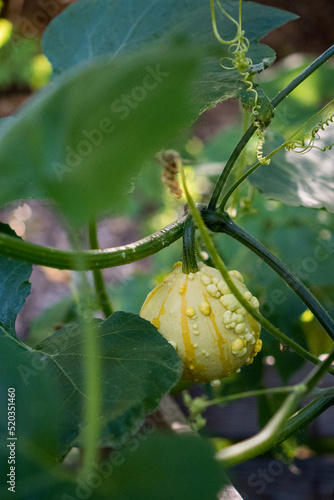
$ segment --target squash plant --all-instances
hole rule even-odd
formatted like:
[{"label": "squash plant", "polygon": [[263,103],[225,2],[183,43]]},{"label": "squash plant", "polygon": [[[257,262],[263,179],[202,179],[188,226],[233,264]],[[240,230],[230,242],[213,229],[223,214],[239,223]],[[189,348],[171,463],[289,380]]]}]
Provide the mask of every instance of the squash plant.
[{"label": "squash plant", "polygon": [[[9,499],[11,492],[24,499],[61,498],[214,499],[227,480],[223,469],[256,456],[288,440],[333,404],[334,390],[316,387],[326,373],[333,375],[334,350],[330,343],[328,355],[320,362],[314,337],[312,351],[288,321],[289,314],[277,314],[277,327],[270,309],[263,307],[242,282],[241,273],[252,276],[247,266],[257,254],[253,285],[258,288],[264,307],[267,293],[261,291],[261,262],[270,267],[283,282],[299,297],[298,301],[318,325],[315,331],[334,337],[334,321],[320,302],[325,295],[319,292],[320,301],[297,274],[236,222],[242,217],[256,228],[260,211],[266,211],[262,196],[253,194],[255,185],[264,195],[287,204],[333,211],[332,184],[333,167],[327,158],[332,144],[321,140],[334,119],[329,104],[310,113],[303,123],[286,127],[287,135],[278,135],[276,125],[281,102],[328,61],[334,52],[331,47],[291,79],[273,98],[266,97],[258,76],[274,62],[275,51],[258,41],[275,28],[296,18],[294,14],[243,0],[158,0],[154,2],[122,0],[79,0],[66,9],[48,25],[42,40],[42,50],[53,66],[52,81],[37,93],[14,116],[0,120],[1,205],[18,199],[48,199],[64,220],[73,248],[68,250],[39,246],[22,240],[5,224],[1,224],[0,243],[1,300],[0,309],[2,436],[10,445],[1,447],[2,495]],[[207,406],[245,397],[278,395],[272,414],[255,436],[215,451],[207,437],[151,434],[142,424],[180,380],[183,372],[185,379],[213,383],[204,387],[213,399],[184,397],[193,427],[198,430],[206,424],[202,414]],[[183,152],[159,153],[165,161],[163,181],[188,204],[186,214],[153,234],[123,247],[99,249],[96,220],[128,210],[140,172],[145,183],[153,173],[152,160],[157,153],[172,148]],[[228,98],[239,99],[244,111],[244,126],[229,157],[224,161],[207,203],[195,204],[183,167],[187,131],[201,113]],[[15,319],[30,291],[29,278],[33,264],[77,272],[78,320],[53,333],[32,347],[15,336]],[[149,297],[141,312],[114,311],[101,269],[128,264],[158,253],[183,237],[183,263]],[[233,371],[233,382],[253,380],[252,368],[262,366],[260,355],[248,366],[261,348],[260,325],[266,354],[276,352],[280,342],[284,347],[279,359],[305,360],[314,363],[305,379],[290,387],[283,375],[283,387],[262,389],[257,382],[230,395],[218,390],[219,378],[228,382]],[[243,266],[228,271],[220,255],[229,263],[233,260],[232,239],[241,243],[248,254]],[[87,273],[93,272],[96,298],[106,319],[96,317]],[[81,233],[87,227],[91,249],[83,248]],[[330,269],[332,244],[327,242],[326,270]],[[203,360],[200,364],[196,352],[196,333]],[[277,294],[269,296],[276,305],[284,304]],[[318,263],[326,251],[319,241]],[[316,150],[322,163],[315,163],[312,155]],[[300,248],[288,235],[295,254]],[[265,216],[278,224],[273,211]],[[302,162],[296,153],[307,153]],[[202,315],[196,327],[195,315]]]}]

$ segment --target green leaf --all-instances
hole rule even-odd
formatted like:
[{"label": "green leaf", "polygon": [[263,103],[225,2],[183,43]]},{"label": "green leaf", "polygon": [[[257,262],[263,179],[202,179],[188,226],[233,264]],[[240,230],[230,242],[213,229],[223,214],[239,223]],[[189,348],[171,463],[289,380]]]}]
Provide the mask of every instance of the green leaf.
[{"label": "green leaf", "polygon": [[92,472],[85,478],[76,478],[76,481],[65,480],[54,467],[51,474],[44,473],[38,477],[34,476],[27,484],[31,490],[25,489],[26,496],[14,496],[20,500],[44,500],[47,491],[47,497],[53,500],[73,500],[81,498],[124,500],[132,499],[141,500],[183,500],[189,498],[193,500],[216,500],[218,492],[224,485],[229,483],[221,465],[214,458],[214,449],[209,443],[194,436],[172,435],[160,435],[150,436],[142,434],[132,440],[128,446],[119,450],[112,450],[109,454],[105,453],[99,463],[95,463]]},{"label": "green leaf", "polygon": [[[319,209],[324,208],[334,214],[334,169],[331,150],[321,151],[313,149],[306,154],[298,154],[291,151],[282,151],[275,155],[269,166],[262,166],[249,177],[250,182],[262,192],[266,197],[283,202],[287,205],[296,206],[301,206]],[[321,133],[321,139],[316,141],[315,145],[322,148],[326,145],[330,145],[333,141],[333,132],[330,128]],[[285,142],[281,139],[280,143]],[[270,143],[270,147],[274,146]]]},{"label": "green leaf", "polygon": [[[50,374],[41,360],[40,354],[29,351],[21,344],[6,334],[0,326],[0,400],[2,408],[0,415],[0,432],[2,445],[0,449],[0,473],[2,478],[0,490],[0,495],[2,499],[13,498],[32,500],[43,498],[41,494],[51,488],[56,479],[48,472],[55,464],[55,458],[58,453],[58,443],[60,414],[56,388]],[[10,467],[14,467],[16,488],[14,493],[7,488],[12,486],[7,483]],[[7,422],[12,422],[13,414],[6,411],[8,407],[16,406],[7,411],[15,412],[15,429]],[[15,395],[15,399],[9,396]]]},{"label": "green leaf", "polygon": [[[112,444],[120,444],[138,430],[146,415],[154,410],[158,406],[163,395],[178,382],[182,371],[182,363],[175,351],[150,323],[134,314],[117,312],[103,322],[96,320],[97,333],[100,345],[103,380],[103,402],[102,415],[104,424],[109,428],[105,435]],[[74,439],[78,436],[83,425],[82,418],[82,402],[85,397],[84,391],[82,345],[83,340],[80,326],[67,326],[35,347],[52,372],[63,397],[62,414],[66,422],[65,431],[61,437],[64,449],[72,444]]]},{"label": "green leaf", "polygon": [[214,458],[214,449],[210,444],[194,436],[170,436],[153,436],[141,443],[139,439],[133,441],[128,449],[118,457],[121,465],[115,468],[112,475],[112,480],[101,487],[102,492],[108,493],[110,498],[117,500],[125,500],[134,498],[138,500],[182,500],[186,499],[199,500],[216,500],[219,491],[226,482],[222,466]]},{"label": "green leaf", "polygon": [[[11,337],[0,326],[0,400],[3,408],[13,404],[8,398],[8,388],[15,388],[16,427],[14,436],[8,436],[8,411],[2,411],[0,415],[0,434],[3,445],[0,449],[0,473],[3,480],[0,487],[1,498],[11,498],[13,494],[8,492],[7,476],[10,470],[8,460],[12,451],[5,443],[11,445],[15,442],[15,497],[19,500],[44,500],[46,493],[49,499],[73,500],[77,498],[84,498],[125,500],[131,498],[150,500],[161,499],[183,500],[188,494],[193,500],[215,499],[218,491],[227,481],[220,464],[214,459],[214,450],[208,442],[192,436],[150,436],[152,429],[144,429],[128,442],[127,446],[104,454],[99,463],[94,463],[92,472],[85,478],[72,479],[70,470],[63,472],[55,458],[57,454],[62,420],[66,415],[64,411],[63,395],[59,390],[64,383],[54,370],[54,363],[62,361],[57,354],[47,355],[26,347]],[[143,395],[146,403],[146,391],[156,395],[162,389],[161,380],[167,380],[179,361],[175,364],[176,352],[157,332],[149,332],[147,321],[122,313],[115,313],[114,332],[110,334],[109,321],[99,323],[102,342],[112,347],[113,363],[122,366],[124,380],[118,385],[118,378],[112,380],[115,385],[111,387],[109,372],[104,372],[105,385],[114,392],[119,388],[118,399],[129,398],[138,400]],[[61,341],[63,359],[69,351],[64,335],[59,335],[50,348]],[[144,357],[149,360],[147,368],[137,371],[134,365],[145,364]],[[108,341],[108,335],[117,337],[113,346]],[[115,369],[109,362],[105,368],[111,368],[111,376],[115,376]],[[78,339],[71,336],[73,348]],[[67,363],[78,364],[77,357]],[[78,420],[78,416],[73,408],[73,419]],[[135,391],[139,386],[139,394],[134,397]],[[154,342],[151,336],[161,338]],[[127,331],[127,326],[133,329],[131,333]],[[158,365],[159,375],[154,371]],[[144,347],[136,349],[142,342]],[[50,362],[51,355],[55,361]]]},{"label": "green leaf", "polygon": [[[56,74],[65,71],[75,65],[84,63],[100,55],[108,55],[112,58],[119,57],[148,45],[163,43],[171,39],[187,38],[205,47],[210,45],[216,48],[216,55],[209,58],[199,77],[195,98],[201,101],[201,111],[229,97],[237,97],[242,78],[237,72],[223,69],[220,65],[220,59],[229,55],[226,47],[218,43],[213,34],[209,2],[201,0],[181,0],[177,2],[170,0],[122,0],[93,2],[89,0],[82,0],[71,5],[49,24],[43,36],[43,50],[51,62]],[[275,52],[268,47],[257,42],[269,32],[297,16],[292,13],[246,1],[243,5],[242,27],[251,44],[249,55],[253,62],[252,71],[258,72],[269,66],[275,59]],[[236,32],[236,25],[217,12],[218,27],[225,40],[234,39]],[[222,1],[225,9],[234,19],[238,19],[238,3],[232,0]]]},{"label": "green leaf", "polygon": [[14,119],[12,116],[7,116],[9,117],[1,118],[0,121],[0,135],[2,135],[5,131],[7,127],[11,124]]},{"label": "green leaf", "polygon": [[198,47],[182,45],[153,50],[112,61],[103,59],[69,72],[44,89],[18,114],[15,122],[7,128],[0,142],[0,173],[2,181],[0,203],[31,196],[33,186],[38,193],[57,201],[71,220],[82,222],[103,210],[118,207],[121,202],[126,202],[125,193],[132,190],[134,177],[139,174],[143,161],[164,147],[167,140],[190,122],[195,113],[188,101],[189,88],[200,58]]},{"label": "green leaf", "polygon": [[[32,270],[32,265],[5,257],[0,256],[0,325],[8,331],[12,336],[16,337],[15,330],[15,323],[17,315],[24,305],[26,297],[30,294],[30,290],[31,286],[29,280]],[[16,233],[7,225],[0,223],[0,231],[13,236],[17,237]]]}]

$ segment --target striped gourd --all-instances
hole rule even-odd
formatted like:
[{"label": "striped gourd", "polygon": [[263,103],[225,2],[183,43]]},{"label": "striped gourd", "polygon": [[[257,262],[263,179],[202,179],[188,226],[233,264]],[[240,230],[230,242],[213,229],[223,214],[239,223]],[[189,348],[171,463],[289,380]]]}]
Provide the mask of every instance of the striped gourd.
[{"label": "striped gourd", "polygon": [[[252,363],[255,356],[261,350],[262,342],[259,338],[260,332],[260,326],[235,298],[217,269],[207,266],[203,263],[198,264],[199,272],[186,274],[182,272],[182,262],[174,264],[174,271],[163,279],[148,295],[142,307],[140,315],[152,323],[177,351],[184,364],[183,380],[196,381],[204,383],[225,377],[236,371],[240,371],[241,366]],[[237,271],[230,271],[229,273],[235,284],[254,308],[258,309],[259,302],[244,285],[242,275]]]}]

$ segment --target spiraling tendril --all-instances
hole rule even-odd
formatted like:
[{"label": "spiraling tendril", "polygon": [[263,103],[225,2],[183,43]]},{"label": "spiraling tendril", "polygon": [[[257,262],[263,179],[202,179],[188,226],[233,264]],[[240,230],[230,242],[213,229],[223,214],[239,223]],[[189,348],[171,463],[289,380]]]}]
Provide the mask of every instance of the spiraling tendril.
[{"label": "spiraling tendril", "polygon": [[269,165],[270,163],[270,159],[265,159],[263,156],[263,146],[265,142],[264,132],[261,129],[259,124],[256,131],[258,138],[258,142],[257,146],[256,151],[258,162],[262,164]]},{"label": "spiraling tendril", "polygon": [[288,151],[292,151],[299,154],[304,154],[314,149],[324,152],[327,150],[331,150],[334,145],[334,143],[329,144],[322,147],[315,145],[315,141],[320,139],[319,131],[321,130],[324,131],[326,127],[330,126],[334,121],[334,108],[326,118],[318,123],[310,132],[306,133],[302,139],[298,141],[294,141],[288,142],[285,148]]},{"label": "spiraling tendril", "polygon": [[234,70],[236,69],[243,78],[243,83],[247,86],[247,90],[254,93],[254,105],[252,111],[253,118],[257,116],[259,107],[257,103],[257,99],[258,95],[253,83],[250,79],[251,74],[249,70],[253,64],[252,60],[248,57],[246,55],[249,49],[250,44],[249,40],[245,37],[245,32],[242,28],[242,0],[239,0],[239,19],[237,22],[222,6],[220,0],[215,0],[219,9],[223,14],[226,17],[237,26],[237,32],[235,37],[231,40],[225,40],[220,36],[217,28],[215,12],[215,4],[214,0],[210,0],[211,6],[211,13],[213,30],[216,37],[219,42],[225,45],[229,45],[228,51],[231,57],[221,57],[220,64],[222,68],[228,70]]},{"label": "spiraling tendril", "polygon": [[265,141],[263,128],[258,118],[260,107],[258,103],[258,93],[253,84],[251,77],[250,69],[253,64],[252,59],[246,56],[249,49],[250,44],[249,40],[245,37],[245,32],[242,28],[242,0],[239,0],[239,20],[237,21],[229,15],[221,5],[220,0],[216,0],[219,10],[230,20],[237,26],[237,33],[233,40],[224,40],[219,34],[216,23],[215,10],[215,4],[214,0],[210,0],[213,31],[218,41],[225,45],[229,45],[228,51],[231,57],[226,57],[221,58],[220,63],[221,67],[227,70],[237,70],[239,74],[243,77],[242,81],[247,87],[247,92],[252,92],[254,95],[254,103],[251,112],[251,117],[254,124],[257,128],[257,134],[259,139],[257,147],[257,158],[260,163],[269,165],[270,161],[263,158],[262,148]]}]

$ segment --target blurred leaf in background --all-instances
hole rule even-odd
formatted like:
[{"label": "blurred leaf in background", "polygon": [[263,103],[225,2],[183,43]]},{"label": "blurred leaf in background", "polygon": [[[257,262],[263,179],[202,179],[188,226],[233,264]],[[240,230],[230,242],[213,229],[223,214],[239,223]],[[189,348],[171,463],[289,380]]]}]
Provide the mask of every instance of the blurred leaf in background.
[{"label": "blurred leaf in background", "polygon": [[5,91],[14,86],[20,89],[29,89],[33,91],[38,89],[45,85],[49,80],[51,75],[52,69],[48,60],[44,55],[40,53],[40,45],[38,37],[25,38],[17,33],[12,23],[9,20],[1,18],[0,21],[0,91]]}]

